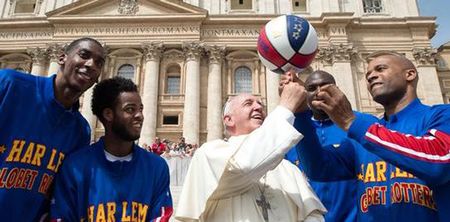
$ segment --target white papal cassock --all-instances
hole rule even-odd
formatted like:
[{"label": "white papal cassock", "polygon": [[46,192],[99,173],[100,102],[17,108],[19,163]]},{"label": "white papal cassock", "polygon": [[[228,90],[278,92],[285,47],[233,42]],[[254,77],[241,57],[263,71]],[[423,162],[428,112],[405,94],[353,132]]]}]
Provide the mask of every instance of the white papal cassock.
[{"label": "white papal cassock", "polygon": [[306,179],[296,166],[283,159],[286,152],[303,137],[292,125],[294,118],[293,113],[279,105],[272,113],[268,115],[262,126],[247,135],[229,137],[229,141],[217,140],[206,143],[199,148],[195,154],[189,167],[182,190],[175,215],[176,219],[183,221],[205,221],[210,222],[221,221],[228,222],[247,221],[251,222],[264,221],[263,216],[264,210],[260,205],[262,192],[271,208],[267,209],[269,221],[274,222],[305,221],[323,221],[323,215],[326,210],[311,188]]}]

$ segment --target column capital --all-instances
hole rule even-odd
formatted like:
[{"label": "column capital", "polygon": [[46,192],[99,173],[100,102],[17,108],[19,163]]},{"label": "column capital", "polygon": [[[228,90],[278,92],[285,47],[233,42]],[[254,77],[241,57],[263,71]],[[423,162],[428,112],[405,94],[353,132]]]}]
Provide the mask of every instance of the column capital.
[{"label": "column capital", "polygon": [[419,66],[424,65],[434,65],[435,63],[436,54],[437,54],[436,50],[431,48],[414,48],[412,53],[414,58]]},{"label": "column capital", "polygon": [[196,41],[197,42],[183,42],[182,45],[183,52],[187,61],[194,60],[199,60],[200,58],[200,56],[202,56],[204,52],[204,44],[205,43]]},{"label": "column capital", "polygon": [[66,46],[66,44],[52,43],[48,44],[47,45],[47,53],[50,59],[50,61],[57,61],[59,56],[64,53],[64,49]]},{"label": "column capital", "polygon": [[331,44],[329,46],[320,48],[316,58],[326,64],[330,65],[336,62],[349,62],[353,56],[357,54],[357,51],[352,45],[348,44],[341,44],[337,45]]},{"label": "column capital", "polygon": [[32,48],[27,48],[27,54],[29,54],[31,56],[32,60],[32,62],[38,64],[42,64],[46,62],[48,57],[48,54],[47,49],[39,47],[36,47]]},{"label": "column capital", "polygon": [[145,42],[141,44],[141,46],[143,50],[146,62],[147,61],[154,61],[161,58],[163,52],[165,48],[165,47],[161,41],[156,41],[158,42]]},{"label": "column capital", "polygon": [[349,62],[353,56],[357,54],[357,52],[353,45],[347,44],[349,45],[340,44],[339,45],[335,45],[331,46],[334,47],[333,58],[333,62]]},{"label": "column capital", "polygon": [[316,59],[320,61],[324,64],[331,65],[333,62],[333,49],[329,46],[325,47],[323,47],[319,48],[319,50],[316,56]]},{"label": "column capital", "polygon": [[225,54],[226,47],[225,46],[215,45],[206,45],[205,48],[207,54],[209,58],[209,62],[212,63],[221,63],[224,58]]}]

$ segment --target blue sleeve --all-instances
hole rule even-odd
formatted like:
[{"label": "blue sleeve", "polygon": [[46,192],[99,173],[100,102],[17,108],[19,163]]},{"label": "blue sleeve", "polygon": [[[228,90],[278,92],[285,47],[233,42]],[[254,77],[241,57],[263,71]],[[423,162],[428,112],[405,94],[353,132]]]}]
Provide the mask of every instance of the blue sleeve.
[{"label": "blue sleeve", "polygon": [[285,155],[285,158],[283,158],[289,161],[295,165],[297,165],[297,161],[299,160],[297,151],[295,147],[296,146],[292,147]]},{"label": "blue sleeve", "polygon": [[158,178],[160,182],[154,189],[156,189],[155,198],[152,204],[152,210],[150,220],[153,221],[168,221],[171,216],[173,212],[173,208],[172,199],[170,191],[170,181],[169,170],[167,165],[164,160],[161,159],[161,163],[164,168],[160,177]]},{"label": "blue sleeve", "polygon": [[300,114],[296,114],[296,119],[294,125],[298,131],[302,133],[304,137],[296,146],[301,166],[306,175],[312,180],[325,182],[326,181],[335,181],[352,179],[356,179],[355,166],[355,150],[354,145],[357,144],[348,139],[344,139],[339,149],[332,148],[332,145],[322,145],[317,135],[316,130],[311,119],[311,115],[307,113],[302,113]]},{"label": "blue sleeve", "polygon": [[69,161],[65,160],[59,172],[56,177],[54,185],[54,190],[53,197],[51,205],[50,213],[51,221],[55,221],[74,222],[81,221],[77,217],[77,211],[79,207],[76,200],[76,196],[78,195],[76,187],[76,179],[73,177],[75,176],[71,170]]},{"label": "blue sleeve", "polygon": [[11,75],[8,70],[2,70],[4,69],[0,70],[0,106],[2,106],[3,100],[11,84],[11,79],[9,75]]},{"label": "blue sleeve", "polygon": [[359,142],[364,148],[390,163],[413,174],[417,177],[425,181],[429,186],[436,186],[450,182],[450,110],[448,105],[446,108],[442,108],[433,113],[428,125],[426,127],[427,133],[424,135],[413,136],[400,132],[390,130],[384,126],[378,124],[368,116],[358,116],[352,124],[348,132],[349,137],[353,138]]}]

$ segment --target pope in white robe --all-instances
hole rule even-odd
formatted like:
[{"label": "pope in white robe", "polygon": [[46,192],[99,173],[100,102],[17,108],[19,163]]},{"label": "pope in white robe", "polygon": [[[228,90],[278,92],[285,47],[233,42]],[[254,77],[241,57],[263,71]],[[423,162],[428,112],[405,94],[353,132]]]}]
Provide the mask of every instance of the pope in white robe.
[{"label": "pope in white robe", "polygon": [[296,166],[283,159],[286,152],[303,137],[292,125],[295,117],[292,112],[300,106],[299,98],[303,98],[304,87],[290,84],[285,87],[280,98],[280,104],[266,119],[262,104],[257,97],[245,94],[237,96],[227,102],[224,111],[224,122],[227,133],[232,136],[226,141],[222,140],[216,140],[203,144],[197,151],[190,164],[180,196],[175,216],[179,221],[236,222],[241,221],[245,222],[264,221],[278,222],[303,221],[323,221],[323,215],[326,210],[309,185],[305,177]]}]

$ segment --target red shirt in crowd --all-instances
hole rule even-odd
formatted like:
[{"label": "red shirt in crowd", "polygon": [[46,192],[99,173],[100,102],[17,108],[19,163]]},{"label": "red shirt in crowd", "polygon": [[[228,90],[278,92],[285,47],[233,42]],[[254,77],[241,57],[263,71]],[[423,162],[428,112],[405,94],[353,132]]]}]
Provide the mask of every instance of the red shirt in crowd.
[{"label": "red shirt in crowd", "polygon": [[166,147],[167,146],[163,143],[153,143],[151,147],[151,151],[156,154],[159,155],[160,155],[165,151]]}]

